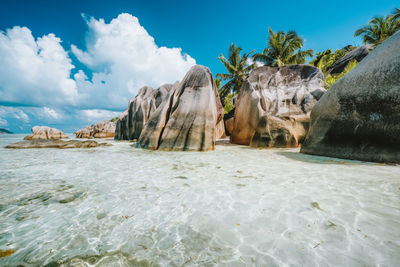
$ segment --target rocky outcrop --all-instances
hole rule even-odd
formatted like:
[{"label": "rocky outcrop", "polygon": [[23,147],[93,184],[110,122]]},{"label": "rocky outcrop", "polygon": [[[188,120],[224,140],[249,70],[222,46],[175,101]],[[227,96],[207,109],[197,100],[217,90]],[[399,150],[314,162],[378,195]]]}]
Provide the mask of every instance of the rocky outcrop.
[{"label": "rocky outcrop", "polygon": [[232,143],[244,145],[250,145],[254,147],[297,147],[303,140],[307,131],[309,123],[309,115],[313,106],[324,93],[323,82],[324,77],[322,73],[318,68],[307,65],[288,65],[290,66],[272,67],[265,66],[254,69],[242,86],[238,96],[233,123],[227,124],[227,128],[231,128],[231,134],[230,139]]},{"label": "rocky outcrop", "polygon": [[225,123],[225,125],[226,135],[230,136],[233,131],[234,119],[234,117],[230,117],[232,118],[227,118],[226,121],[224,117]]},{"label": "rocky outcrop", "polygon": [[214,149],[216,139],[221,135],[218,129],[224,128],[219,126],[223,118],[224,113],[212,75],[209,69],[203,66],[197,65],[191,68],[182,81],[173,88],[166,100],[162,102],[155,112],[151,115],[140,136],[137,146],[150,149],[177,150],[193,150],[202,151]]},{"label": "rocky outcrop", "polygon": [[18,149],[41,148],[57,148],[61,149],[74,148],[89,148],[101,146],[111,146],[111,144],[103,143],[98,143],[95,141],[81,141],[75,140],[65,141],[52,139],[50,140],[41,139],[43,140],[27,140],[11,144],[5,147],[7,148]]},{"label": "rocky outcrop", "polygon": [[125,110],[119,117],[119,118],[116,122],[116,126],[114,138],[116,140],[129,140],[128,136],[127,125],[126,121],[128,113],[128,110]]},{"label": "rocky outcrop", "polygon": [[[217,123],[216,128],[216,139],[224,138],[226,137],[226,133],[225,128],[224,121],[223,119],[218,122],[220,123]],[[221,105],[222,107],[222,104]]]},{"label": "rocky outcrop", "polygon": [[142,131],[144,126],[148,120],[150,116],[157,108],[167,96],[169,92],[173,86],[172,84],[166,84],[156,89],[146,86],[141,88],[138,93],[129,103],[128,109],[122,114],[117,122],[117,127],[115,133],[115,140],[133,140],[138,139]]},{"label": "rocky outcrop", "polygon": [[113,138],[115,133],[116,123],[115,121],[111,121],[105,120],[107,121],[103,121],[96,123],[93,127],[93,137],[96,138]]},{"label": "rocky outcrop", "polygon": [[105,120],[97,123],[91,126],[87,126],[80,130],[76,132],[75,133],[76,137],[79,138],[110,138],[114,137],[116,126],[116,122],[114,121]]},{"label": "rocky outcrop", "polygon": [[346,67],[351,61],[355,60],[359,62],[368,55],[369,51],[373,48],[372,47],[368,45],[366,46],[362,46],[357,48],[352,51],[351,51],[341,58],[335,62],[332,66],[332,67],[327,70],[330,74],[339,74],[343,72]]},{"label": "rocky outcrop", "polygon": [[55,139],[68,138],[68,136],[59,130],[55,128],[51,128],[46,126],[35,126],[30,130],[32,131],[32,135],[30,135],[23,138],[26,140],[51,139]]},{"label": "rocky outcrop", "polygon": [[94,138],[93,136],[94,128],[93,130],[93,125],[91,126],[87,126],[78,131],[73,134],[75,134],[77,138]]},{"label": "rocky outcrop", "polygon": [[311,114],[311,126],[300,152],[311,154],[369,161],[384,162],[393,162],[400,163],[400,33],[397,33],[376,48],[350,72],[333,85],[329,90],[314,107]]}]

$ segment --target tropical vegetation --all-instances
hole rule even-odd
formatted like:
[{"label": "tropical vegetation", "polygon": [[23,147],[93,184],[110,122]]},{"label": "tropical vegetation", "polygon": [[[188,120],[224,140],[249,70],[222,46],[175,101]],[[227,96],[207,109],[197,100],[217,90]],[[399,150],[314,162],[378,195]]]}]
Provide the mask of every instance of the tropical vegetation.
[{"label": "tropical vegetation", "polygon": [[[238,93],[243,83],[248,76],[252,69],[256,67],[256,63],[261,63],[268,66],[280,66],[294,64],[305,64],[308,57],[313,57],[314,53],[312,49],[306,50],[301,50],[305,41],[294,31],[282,31],[274,32],[269,26],[267,46],[261,53],[256,53],[250,58],[254,50],[241,56],[242,49],[234,44],[230,45],[228,59],[221,54],[218,58],[224,65],[228,73],[226,74],[217,74],[216,84],[220,94],[226,100],[225,111],[226,113],[233,109],[231,98]],[[400,30],[400,8],[394,8],[393,12],[389,15],[372,18],[366,26],[362,27],[355,31],[355,37],[361,36],[365,45],[370,44],[372,49],[384,41],[396,32]],[[330,74],[333,64],[357,47],[349,46],[334,51],[330,49],[317,53],[315,57],[308,64],[312,65],[321,69],[325,76],[326,89],[330,87],[338,80],[345,75],[359,63],[355,60],[349,62],[343,72],[338,74]],[[223,86],[221,80],[227,81]]]},{"label": "tropical vegetation", "polygon": [[233,96],[232,94],[228,94],[225,98],[225,103],[226,103],[224,107],[224,113],[227,114],[233,110],[234,108],[232,101]]},{"label": "tropical vegetation", "polygon": [[393,19],[395,20],[399,20],[400,18],[400,9],[398,8],[394,8],[393,15]]},{"label": "tropical vegetation", "polygon": [[252,60],[261,62],[269,66],[281,66],[291,64],[304,64],[307,57],[312,57],[314,54],[312,49],[302,51],[301,49],[303,46],[304,41],[295,31],[291,31],[285,32],[283,31],[273,32],[270,26],[268,30],[269,34],[269,38],[267,43],[267,47],[264,49],[262,53],[255,53]]},{"label": "tropical vegetation", "polygon": [[346,67],[342,73],[332,75],[330,72],[334,64],[348,53],[356,48],[356,47],[350,45],[340,49],[338,49],[334,52],[330,49],[322,52],[318,52],[315,58],[308,63],[321,69],[325,76],[325,87],[326,89],[330,88],[333,84],[335,82],[346,74],[358,64],[357,60],[354,60],[348,63]]},{"label": "tropical vegetation", "polygon": [[325,88],[328,89],[337,81],[344,76],[349,72],[358,64],[357,60],[352,60],[354,61],[349,62],[343,72],[338,74],[332,74],[334,75],[328,74],[326,75],[324,80],[325,84]]},{"label": "tropical vegetation", "polygon": [[228,81],[224,85],[219,88],[219,94],[223,97],[230,93],[236,94],[235,93],[239,92],[240,88],[242,84],[247,78],[251,70],[255,67],[254,63],[248,65],[248,60],[250,55],[254,52],[254,50],[248,53],[244,53],[242,57],[241,54],[242,48],[238,46],[234,46],[233,42],[229,48],[228,54],[228,58],[226,58],[221,54],[218,58],[224,65],[228,73],[226,74],[222,74],[220,73],[216,75],[219,79]]},{"label": "tropical vegetation", "polygon": [[395,8],[393,15],[375,17],[369,21],[368,25],[365,26],[355,31],[355,36],[362,36],[364,44],[370,44],[375,47],[380,44],[395,33],[396,31],[400,30],[400,9]]},{"label": "tropical vegetation", "polygon": [[343,57],[349,52],[355,49],[356,47],[350,45],[340,49],[338,49],[334,52],[330,49],[327,50],[322,52],[318,52],[315,58],[309,62],[309,64],[319,68],[323,71],[324,74],[328,73],[331,68],[334,64],[338,60]]}]

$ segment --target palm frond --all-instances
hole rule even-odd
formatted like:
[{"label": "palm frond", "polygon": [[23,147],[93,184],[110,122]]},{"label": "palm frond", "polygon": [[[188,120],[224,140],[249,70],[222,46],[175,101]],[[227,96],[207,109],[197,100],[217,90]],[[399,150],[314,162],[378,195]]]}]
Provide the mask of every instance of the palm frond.
[{"label": "palm frond", "polygon": [[255,64],[248,65],[247,60],[254,51],[254,50],[248,53],[244,53],[243,56],[241,54],[242,48],[236,46],[232,43],[228,50],[228,58],[226,58],[221,54],[218,58],[224,65],[228,73],[226,74],[219,74],[215,75],[219,78],[223,80],[230,80],[220,88],[220,95],[224,96],[232,91],[234,93],[239,91],[241,86],[243,82],[247,77],[249,73],[255,66]]},{"label": "palm frond", "polygon": [[400,18],[400,12],[398,16],[397,15],[398,10],[396,7],[394,15],[384,17],[382,16],[375,17],[370,20],[367,25],[363,27],[356,30],[354,36],[362,36],[364,44],[371,44],[377,46],[388,38],[392,35],[398,30],[400,30],[400,20],[397,18]]},{"label": "palm frond", "polygon": [[223,80],[231,79],[235,76],[232,74],[216,74],[217,77]]}]

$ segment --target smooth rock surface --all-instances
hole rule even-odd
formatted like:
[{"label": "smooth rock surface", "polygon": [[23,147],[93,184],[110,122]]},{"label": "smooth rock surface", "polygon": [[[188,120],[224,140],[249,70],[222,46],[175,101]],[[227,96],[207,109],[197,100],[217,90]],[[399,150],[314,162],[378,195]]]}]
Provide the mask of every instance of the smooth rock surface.
[{"label": "smooth rock surface", "polygon": [[231,143],[245,145],[250,145],[254,147],[295,147],[299,146],[304,138],[308,128],[309,122],[309,115],[312,108],[325,91],[323,87],[323,74],[318,68],[306,65],[289,65],[291,66],[273,67],[260,67],[252,71],[248,78],[244,83],[239,93],[236,105],[233,126],[228,124],[226,128],[232,128],[230,137]]},{"label": "smooth rock surface", "polygon": [[17,149],[40,148],[57,148],[61,149],[72,148],[88,148],[100,146],[108,146],[112,144],[103,143],[99,143],[95,141],[80,141],[76,140],[64,141],[55,139],[51,139],[47,140],[43,139],[40,140],[36,139],[38,140],[26,140],[14,143],[7,146],[5,147],[8,148]]},{"label": "smooth rock surface", "polygon": [[110,138],[114,137],[116,126],[116,122],[106,120],[97,123],[91,126],[87,126],[80,130],[76,132],[75,133],[76,137],[79,138]]},{"label": "smooth rock surface", "polygon": [[329,90],[314,107],[311,114],[311,126],[304,143],[301,152],[311,154],[369,161],[400,163],[400,33],[397,33],[376,48],[350,72],[332,86]]},{"label": "smooth rock surface", "polygon": [[226,134],[224,121],[223,119],[219,121],[219,123],[217,123],[215,132],[216,136],[216,139],[226,138]]},{"label": "smooth rock surface", "polygon": [[223,118],[224,113],[212,75],[210,71],[207,67],[196,65],[190,69],[183,79],[178,85],[174,87],[168,97],[157,109],[150,117],[144,128],[137,144],[139,147],[151,149],[176,150],[193,150],[202,151],[215,149],[214,148],[217,135],[221,135],[222,127],[216,127]]},{"label": "smooth rock surface", "polygon": [[306,135],[309,123],[310,118],[308,114],[293,117],[281,118],[273,116],[262,116],[257,129],[250,143],[250,147],[266,147],[270,148],[277,147],[298,147],[303,141]]},{"label": "smooth rock surface", "polygon": [[127,123],[126,122],[128,113],[128,109],[126,109],[119,117],[119,118],[116,123],[116,126],[114,138],[116,140],[129,140],[128,135],[127,127]]},{"label": "smooth rock surface", "polygon": [[233,127],[234,119],[232,116],[230,119],[229,117],[226,121],[225,119],[225,127],[226,133],[227,135],[231,135],[232,130],[233,132]]},{"label": "smooth rock surface", "polygon": [[165,99],[171,89],[175,85],[169,84],[161,85],[158,89],[154,89],[148,86],[145,86],[141,88],[136,96],[130,100],[127,110],[122,114],[117,122],[118,127],[116,128],[115,135],[115,140],[133,140],[138,139],[142,131],[144,126],[148,120],[150,116]]},{"label": "smooth rock surface", "polygon": [[352,51],[351,51],[341,58],[334,63],[334,65],[327,71],[331,74],[339,74],[343,72],[346,67],[351,61],[355,60],[359,62],[367,56],[372,48],[372,47],[368,45],[366,46],[362,46],[357,48]]},{"label": "smooth rock surface", "polygon": [[25,140],[50,139],[55,139],[68,138],[68,136],[61,131],[55,128],[51,128],[46,126],[35,126],[30,130],[32,131],[32,135],[31,135],[24,137]]}]

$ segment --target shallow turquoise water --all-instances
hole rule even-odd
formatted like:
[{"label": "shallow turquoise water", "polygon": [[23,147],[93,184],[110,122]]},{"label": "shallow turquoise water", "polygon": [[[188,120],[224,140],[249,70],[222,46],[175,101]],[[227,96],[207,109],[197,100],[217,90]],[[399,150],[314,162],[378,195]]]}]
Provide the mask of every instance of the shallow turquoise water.
[{"label": "shallow turquoise water", "polygon": [[400,266],[400,167],[321,157],[300,154],[297,149],[259,150],[241,146],[223,145],[210,152],[168,152],[148,151],[132,147],[132,143],[108,141],[114,146],[89,149],[58,150],[54,149],[10,150],[2,148],[7,144],[21,140],[23,135],[0,135],[0,250],[14,249],[16,253],[0,259],[0,266],[35,266],[47,264],[73,266],[131,266],[135,265],[192,266]]}]

